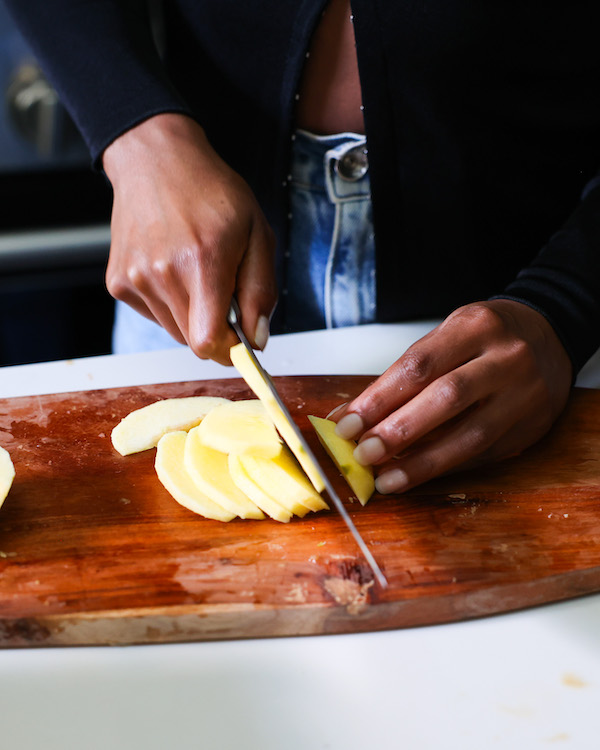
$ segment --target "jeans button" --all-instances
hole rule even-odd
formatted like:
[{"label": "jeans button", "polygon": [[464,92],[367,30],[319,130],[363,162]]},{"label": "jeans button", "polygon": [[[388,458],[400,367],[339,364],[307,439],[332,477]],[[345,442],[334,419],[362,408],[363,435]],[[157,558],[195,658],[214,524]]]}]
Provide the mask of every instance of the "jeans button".
[{"label": "jeans button", "polygon": [[337,174],[341,179],[349,181],[357,181],[363,177],[368,171],[368,164],[367,151],[366,147],[361,145],[349,150],[339,159],[335,162],[335,170]]}]

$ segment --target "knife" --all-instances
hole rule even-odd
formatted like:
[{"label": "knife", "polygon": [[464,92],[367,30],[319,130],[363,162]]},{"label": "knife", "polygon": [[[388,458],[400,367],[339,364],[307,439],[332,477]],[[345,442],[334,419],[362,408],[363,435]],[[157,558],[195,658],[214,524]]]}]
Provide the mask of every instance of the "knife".
[{"label": "knife", "polygon": [[[313,465],[313,469],[317,474],[333,503],[359,547],[380,586],[384,588],[388,586],[388,582],[371,552],[353,522],[343,504],[324,471],[316,459],[312,450],[293,419],[274,385],[272,380],[257,358],[241,327],[241,313],[237,300],[233,297],[228,314],[228,321],[254,363],[258,375],[268,390],[281,411],[289,429],[295,436],[301,449]],[[293,446],[289,446],[294,453]]]}]

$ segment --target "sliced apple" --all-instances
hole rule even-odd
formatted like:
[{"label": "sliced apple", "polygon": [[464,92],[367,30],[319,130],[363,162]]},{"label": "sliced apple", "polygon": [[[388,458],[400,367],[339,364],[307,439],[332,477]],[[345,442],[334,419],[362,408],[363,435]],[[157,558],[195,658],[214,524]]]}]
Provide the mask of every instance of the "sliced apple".
[{"label": "sliced apple", "polygon": [[272,459],[265,459],[261,457],[243,453],[240,457],[240,462],[252,480],[259,485],[287,509],[296,515],[303,516],[310,510],[315,511],[327,509],[328,505],[312,485],[288,449],[286,447],[280,455]]},{"label": "sliced apple", "polygon": [[143,451],[155,447],[162,436],[168,432],[182,430],[186,431],[199,424],[212,409],[220,405],[229,403],[228,399],[217,397],[197,396],[195,397],[173,398],[158,401],[131,412],[116,425],[112,431],[111,438],[114,447],[123,456]]},{"label": "sliced apple", "polygon": [[228,462],[230,474],[233,481],[239,489],[243,492],[263,511],[272,518],[278,521],[285,523],[289,522],[293,514],[277,502],[266,492],[264,488],[252,480],[245,470],[242,463],[240,455],[232,453],[228,457]]},{"label": "sliced apple", "polygon": [[325,488],[319,472],[311,459],[306,453],[277,402],[270,391],[255,363],[243,344],[241,343],[231,347],[230,352],[231,361],[247,384],[262,402],[283,439],[295,456],[309,478],[317,492],[322,492]]},{"label": "sliced apple", "polygon": [[0,506],[2,505],[12,485],[13,480],[15,476],[15,470],[10,456],[7,450],[1,447],[0,448]]},{"label": "sliced apple", "polygon": [[374,491],[374,480],[372,467],[359,464],[354,457],[353,452],[357,445],[354,441],[342,438],[335,433],[336,423],[331,420],[310,416],[309,419],[316,431],[320,441],[341,472],[361,504],[365,505],[371,497]]},{"label": "sliced apple", "polygon": [[155,462],[155,469],[159,480],[176,501],[188,509],[207,518],[226,522],[232,520],[237,515],[225,509],[203,493],[195,483],[184,465],[184,451],[187,435],[186,431],[174,431],[166,434],[158,441]]},{"label": "sliced apple", "polygon": [[204,445],[224,453],[238,454],[244,452],[251,452],[269,458],[277,456],[282,451],[282,443],[273,423],[262,402],[257,399],[233,401],[216,407],[207,414],[198,427],[197,436]]},{"label": "sliced apple", "polygon": [[229,472],[228,458],[226,454],[204,445],[198,436],[198,426],[191,429],[187,434],[184,450],[184,465],[198,488],[219,505],[242,518],[263,519],[264,515],[245,493],[240,490],[233,481]]}]

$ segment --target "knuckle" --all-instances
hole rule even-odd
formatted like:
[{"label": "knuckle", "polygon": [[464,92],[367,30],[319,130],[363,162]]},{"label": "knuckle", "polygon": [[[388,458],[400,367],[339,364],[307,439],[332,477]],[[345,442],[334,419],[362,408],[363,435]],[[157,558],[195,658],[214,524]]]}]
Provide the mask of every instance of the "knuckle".
[{"label": "knuckle", "polygon": [[414,431],[411,425],[409,425],[404,419],[403,421],[395,423],[390,431],[389,439],[394,441],[394,443],[404,444],[411,443],[414,438]]},{"label": "knuckle", "polygon": [[532,373],[538,370],[538,362],[533,348],[528,342],[521,338],[517,338],[512,341],[510,345],[510,356],[515,365],[527,373]]},{"label": "knuckle", "polygon": [[130,266],[123,270],[114,272],[108,267],[105,278],[107,289],[112,296],[116,299],[122,300],[131,297],[133,292],[136,296],[139,291],[144,289],[143,274],[141,270],[136,266]]},{"label": "knuckle", "polygon": [[205,359],[213,359],[219,354],[220,348],[223,338],[215,328],[207,328],[207,329],[188,332],[188,340],[189,346],[198,357]]},{"label": "knuckle", "polygon": [[482,454],[490,449],[494,441],[494,437],[491,429],[487,424],[480,422],[475,422],[470,428],[467,437],[468,446],[469,450],[476,454]]},{"label": "knuckle", "polygon": [[378,420],[383,416],[389,412],[389,395],[376,388],[365,390],[360,397],[360,402],[354,402],[352,410],[357,412],[367,424],[373,423],[373,420]]},{"label": "knuckle", "polygon": [[166,258],[162,257],[156,257],[152,262],[149,270],[153,278],[157,279],[159,283],[170,280],[174,275],[172,266]]},{"label": "knuckle", "polygon": [[462,378],[454,372],[445,377],[439,385],[437,389],[437,397],[442,406],[454,413],[462,411],[467,405],[466,389]]},{"label": "knuckle", "polygon": [[130,289],[133,289],[142,294],[146,293],[150,287],[149,279],[146,267],[142,267],[136,264],[128,267],[126,271],[126,276],[127,284]]},{"label": "knuckle", "polygon": [[418,470],[419,482],[423,482],[433,478],[442,473],[443,468],[441,462],[435,453],[431,453],[427,452],[420,456],[419,459]]},{"label": "knuckle", "polygon": [[215,338],[209,335],[201,336],[194,336],[190,335],[189,347],[190,347],[196,355],[202,358],[212,358],[216,351],[217,347],[217,343]]},{"label": "knuckle", "polygon": [[105,280],[106,286],[109,293],[113,298],[120,300],[125,296],[126,290],[119,277],[109,271],[106,272]]},{"label": "knuckle", "polygon": [[403,370],[406,378],[412,385],[421,385],[430,382],[433,365],[431,355],[418,349],[409,349],[403,357]]},{"label": "knuckle", "polygon": [[503,318],[498,311],[485,304],[470,304],[456,311],[455,317],[459,319],[460,325],[465,325],[476,330],[485,332],[489,335],[503,335],[506,330],[506,324]]},{"label": "knuckle", "polygon": [[404,419],[390,417],[380,424],[377,434],[382,440],[388,449],[388,452],[399,452],[404,446],[413,442],[415,435],[411,425]]}]

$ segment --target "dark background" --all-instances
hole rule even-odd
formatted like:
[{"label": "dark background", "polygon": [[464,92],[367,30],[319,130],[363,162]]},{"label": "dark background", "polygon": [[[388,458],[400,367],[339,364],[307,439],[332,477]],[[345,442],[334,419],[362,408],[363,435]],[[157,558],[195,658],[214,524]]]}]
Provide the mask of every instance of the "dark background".
[{"label": "dark background", "polygon": [[[0,1],[0,366],[109,353],[114,304],[104,287],[104,272],[109,246],[108,240],[89,248],[85,243],[78,247],[76,238],[92,229],[108,230],[112,198],[110,188],[104,176],[92,171],[87,150],[53,91],[37,67],[35,59]],[[50,240],[58,229],[65,238],[65,249]]]}]

